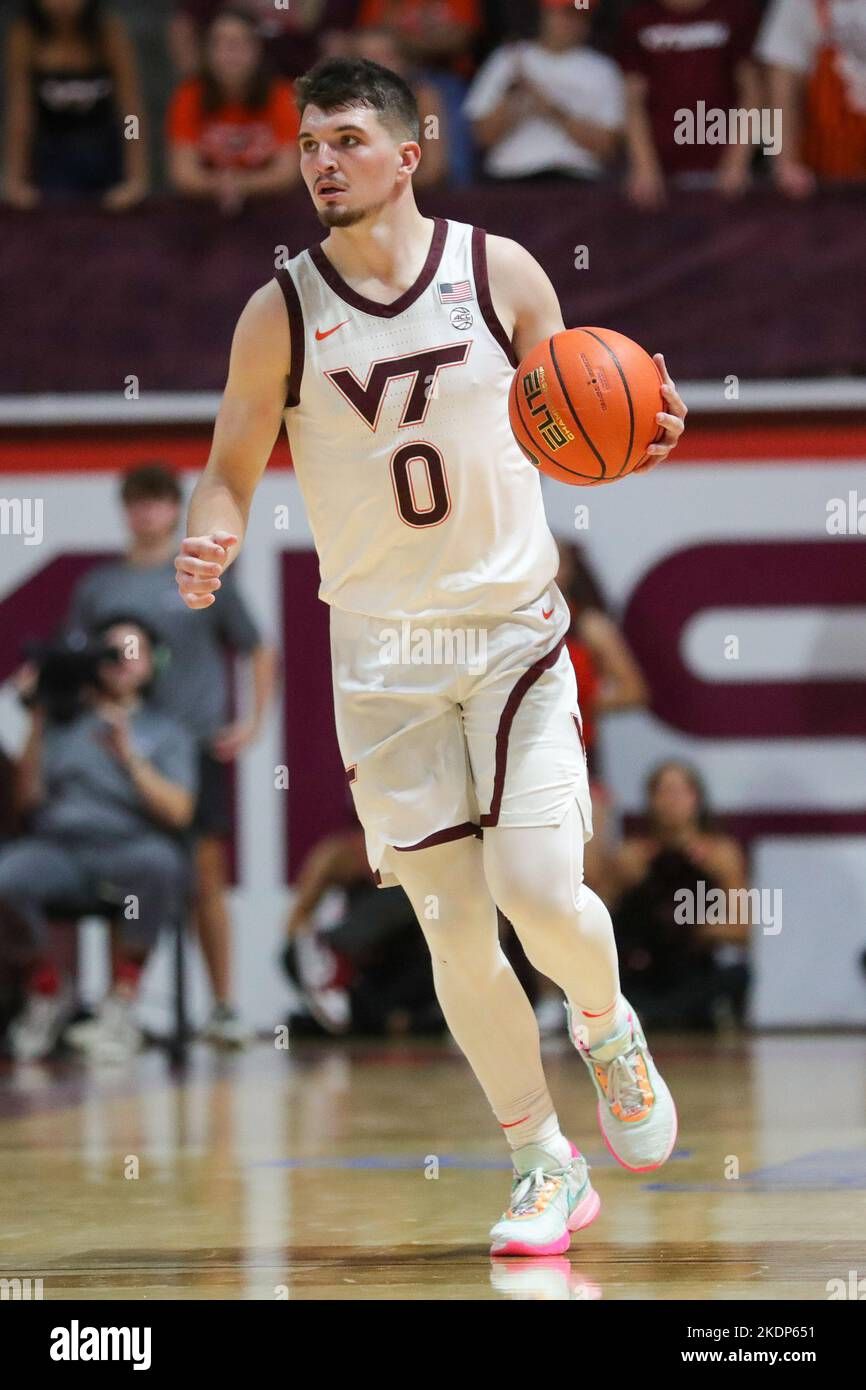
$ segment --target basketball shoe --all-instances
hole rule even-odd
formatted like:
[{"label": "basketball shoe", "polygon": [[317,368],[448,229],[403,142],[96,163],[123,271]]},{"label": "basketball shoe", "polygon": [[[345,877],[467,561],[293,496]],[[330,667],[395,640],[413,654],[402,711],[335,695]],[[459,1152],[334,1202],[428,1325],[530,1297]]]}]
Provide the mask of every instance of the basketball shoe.
[{"label": "basketball shoe", "polygon": [[491,1255],[558,1256],[569,1249],[572,1232],[588,1226],[599,1213],[601,1202],[590,1183],[588,1163],[572,1143],[572,1157],[565,1166],[556,1165],[554,1158],[539,1147],[537,1151],[537,1165],[525,1174],[514,1173],[509,1207],[491,1230]]},{"label": "basketball shoe", "polygon": [[566,1001],[569,1037],[587,1066],[598,1096],[597,1118],[606,1147],[622,1166],[634,1172],[650,1171],[663,1165],[672,1152],[677,1136],[677,1113],[670,1091],[655,1065],[637,1015],[627,1000],[623,999],[628,1021],[622,1031],[590,1049],[580,1040],[570,1007]]}]

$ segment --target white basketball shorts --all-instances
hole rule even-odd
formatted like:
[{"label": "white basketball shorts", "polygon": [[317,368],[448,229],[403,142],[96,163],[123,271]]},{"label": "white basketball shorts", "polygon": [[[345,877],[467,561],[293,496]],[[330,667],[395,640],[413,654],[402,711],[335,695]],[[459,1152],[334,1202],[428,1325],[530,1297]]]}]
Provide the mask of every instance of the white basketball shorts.
[{"label": "white basketball shorts", "polygon": [[559,825],[574,798],[578,802],[587,841],[592,835],[591,807],[575,673],[564,639],[569,627],[569,610],[558,588],[553,584],[532,603],[503,618],[478,616],[408,620],[375,618],[331,608],[331,654],[338,743],[366,840],[368,859],[382,888],[399,882],[400,855],[484,831],[484,827]]}]

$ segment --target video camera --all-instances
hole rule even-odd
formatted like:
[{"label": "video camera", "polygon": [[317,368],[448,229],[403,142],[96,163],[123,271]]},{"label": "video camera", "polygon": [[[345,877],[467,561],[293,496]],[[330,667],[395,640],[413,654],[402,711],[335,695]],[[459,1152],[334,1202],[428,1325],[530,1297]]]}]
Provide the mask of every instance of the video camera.
[{"label": "video camera", "polygon": [[100,687],[99,668],[107,661],[118,661],[123,654],[102,639],[70,636],[48,642],[36,642],[28,644],[25,649],[26,658],[38,667],[38,675],[35,688],[23,698],[23,703],[31,708],[38,707],[44,710],[48,721],[55,723],[68,723],[83,712],[85,692]]}]

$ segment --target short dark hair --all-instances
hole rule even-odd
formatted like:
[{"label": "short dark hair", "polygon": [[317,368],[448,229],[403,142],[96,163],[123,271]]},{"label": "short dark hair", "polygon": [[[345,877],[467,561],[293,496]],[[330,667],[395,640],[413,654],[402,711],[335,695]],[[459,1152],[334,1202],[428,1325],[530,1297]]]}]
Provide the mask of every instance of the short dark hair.
[{"label": "short dark hair", "polygon": [[420,122],[417,102],[411,88],[397,73],[370,60],[358,58],[330,58],[322,60],[297,80],[296,87],[296,102],[301,116],[307,105],[312,104],[327,112],[353,105],[364,105],[374,110],[384,124],[403,137],[417,141],[420,136]]},{"label": "short dark hair", "polygon": [[136,465],[125,473],[121,487],[121,498],[125,506],[140,500],[161,499],[169,499],[179,503],[184,495],[175,473],[165,464],[157,460]]},{"label": "short dark hair", "polygon": [[163,639],[157,631],[145,618],[134,612],[117,610],[115,613],[104,616],[89,629],[89,637],[103,643],[110,629],[116,626],[137,627],[146,637],[150,650],[152,669],[151,676],[139,689],[139,693],[143,699],[148,699],[153,695],[159,676],[170,660],[170,652]]}]

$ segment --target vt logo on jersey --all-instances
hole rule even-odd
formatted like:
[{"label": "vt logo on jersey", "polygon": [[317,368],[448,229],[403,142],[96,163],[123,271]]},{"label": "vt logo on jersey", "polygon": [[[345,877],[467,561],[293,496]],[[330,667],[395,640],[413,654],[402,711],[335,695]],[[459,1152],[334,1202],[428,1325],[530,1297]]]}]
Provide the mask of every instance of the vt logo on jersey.
[{"label": "vt logo on jersey", "polygon": [[328,370],[325,374],[353,409],[365,422],[372,431],[376,429],[388,387],[392,381],[411,378],[411,385],[399,424],[400,427],[419,424],[425,419],[430,400],[436,393],[436,380],[441,369],[466,363],[473,340],[444,345],[395,357],[377,360],[371,366],[363,384],[350,368]]}]

